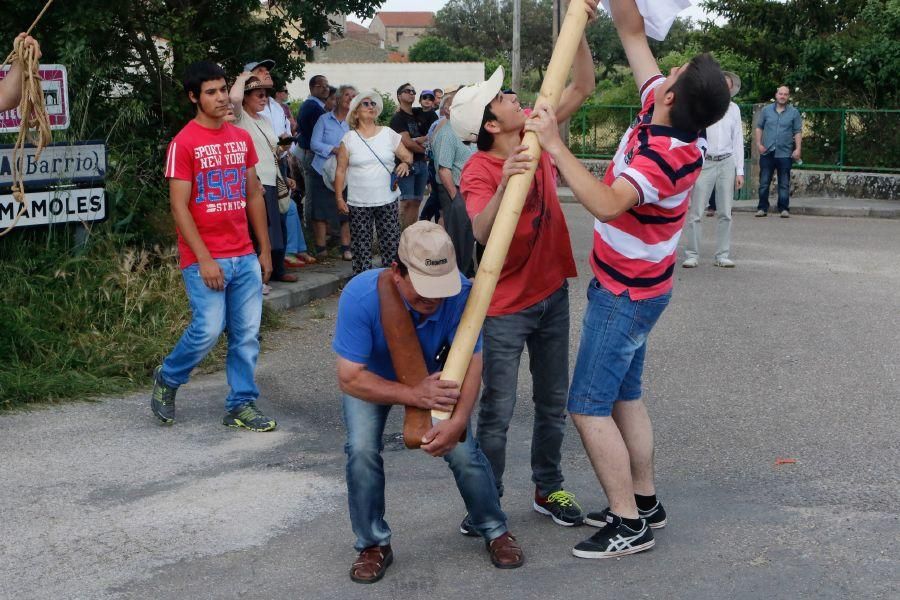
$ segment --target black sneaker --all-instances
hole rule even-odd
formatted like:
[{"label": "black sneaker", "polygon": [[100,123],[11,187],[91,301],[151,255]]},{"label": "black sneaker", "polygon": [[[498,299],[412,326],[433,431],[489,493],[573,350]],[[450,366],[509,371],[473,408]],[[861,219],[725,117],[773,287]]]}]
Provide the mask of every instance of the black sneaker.
[{"label": "black sneaker", "polygon": [[655,529],[659,529],[665,527],[667,524],[667,516],[664,508],[658,500],[656,504],[653,508],[646,510],[638,510],[640,518],[644,519],[649,527]]},{"label": "black sneaker", "polygon": [[165,384],[161,378],[161,373],[162,365],[155,367],[153,376],[154,382],[153,388],[151,394],[151,411],[159,420],[166,424],[170,424],[174,423],[175,415],[175,398],[178,387],[171,387]]},{"label": "black sneaker", "polygon": [[606,525],[600,529],[588,539],[576,545],[572,551],[574,556],[582,558],[612,558],[640,552],[652,548],[655,544],[652,531],[645,521],[641,520],[641,530],[634,530],[623,523],[620,517],[606,510]]},{"label": "black sneaker", "polygon": [[564,490],[559,490],[551,493],[545,498],[541,497],[536,489],[533,504],[534,510],[539,513],[550,516],[555,523],[559,525],[568,527],[575,526],[580,526],[584,520],[583,512],[572,493]]},{"label": "black sneaker", "polygon": [[266,416],[256,407],[254,402],[248,402],[237,409],[226,414],[223,420],[224,425],[237,428],[244,428],[258,432],[267,432],[275,429],[277,425],[275,420]]},{"label": "black sneaker", "polygon": [[[646,510],[638,509],[639,517],[645,520],[648,526],[654,529],[659,529],[667,526],[667,516],[664,508],[658,500],[657,503],[652,509]],[[584,520],[585,524],[596,527],[603,527],[607,524],[606,519],[606,515],[609,511],[608,507],[601,511],[596,511],[588,513]]]},{"label": "black sneaker", "polygon": [[479,533],[475,529],[472,525],[469,518],[469,514],[467,513],[461,523],[460,522],[459,530],[461,534],[470,537],[481,537]]}]

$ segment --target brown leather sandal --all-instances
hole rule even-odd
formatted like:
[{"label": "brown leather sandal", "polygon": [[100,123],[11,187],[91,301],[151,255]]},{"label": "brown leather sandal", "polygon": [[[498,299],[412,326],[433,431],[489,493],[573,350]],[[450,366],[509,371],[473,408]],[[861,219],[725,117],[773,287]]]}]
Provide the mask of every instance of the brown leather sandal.
[{"label": "brown leather sandal", "polygon": [[491,562],[496,568],[505,569],[514,569],[520,567],[524,564],[524,555],[523,551],[512,534],[508,532],[492,540],[486,542],[487,549],[490,554]]},{"label": "brown leather sandal", "polygon": [[393,554],[390,545],[384,546],[372,546],[361,551],[351,568],[350,573],[351,580],[355,582],[367,584],[374,583],[382,579],[385,574],[387,569],[393,563]]}]

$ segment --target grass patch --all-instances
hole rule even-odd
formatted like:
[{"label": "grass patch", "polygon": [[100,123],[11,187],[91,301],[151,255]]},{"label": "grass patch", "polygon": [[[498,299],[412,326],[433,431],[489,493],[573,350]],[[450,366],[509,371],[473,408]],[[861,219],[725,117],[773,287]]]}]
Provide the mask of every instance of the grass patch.
[{"label": "grass patch", "polygon": [[[93,238],[87,246],[77,246],[69,236],[35,235],[25,231],[4,238],[0,247],[0,347],[4,348],[5,360],[0,363],[0,410],[30,403],[87,398],[148,386],[152,369],[171,350],[191,318],[174,248],[135,249],[126,247],[111,238]],[[224,363],[225,337],[199,368],[206,370],[217,369]],[[264,309],[263,329],[278,325],[278,317],[274,312]]]}]

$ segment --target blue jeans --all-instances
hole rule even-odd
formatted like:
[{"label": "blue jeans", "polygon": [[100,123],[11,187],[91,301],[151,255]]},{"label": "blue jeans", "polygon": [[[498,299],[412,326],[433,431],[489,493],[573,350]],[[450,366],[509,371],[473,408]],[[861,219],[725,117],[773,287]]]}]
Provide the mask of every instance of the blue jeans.
[{"label": "blue jeans", "polygon": [[486,318],[484,326],[484,353],[483,387],[478,417],[477,440],[491,464],[499,494],[503,494],[502,480],[505,469],[507,434],[517,398],[517,385],[519,365],[524,348],[528,346],[533,387],[534,418],[531,451],[532,480],[543,497],[562,488],[561,447],[564,438],[569,365],[569,311],[568,284],[564,285],[544,300],[513,314]]},{"label": "blue jeans", "polygon": [[568,409],[570,413],[603,417],[610,416],[615,402],[641,399],[642,392],[642,376],[648,335],[669,303],[671,292],[648,299],[633,301],[627,291],[618,297],[593,279],[588,288],[588,303],[583,322],[583,330],[569,394]]},{"label": "blue jeans", "polygon": [[[372,546],[383,546],[390,543],[391,531],[385,520],[385,480],[383,457],[383,433],[391,405],[376,404],[343,394],[343,415],[347,430],[345,449],[347,456],[346,474],[351,525],[357,539],[355,545],[357,552]],[[454,475],[458,488],[467,508],[472,525],[485,539],[492,540],[507,532],[507,519],[501,508],[490,466],[471,434],[467,433],[465,441],[460,443],[444,457]]]},{"label": "blue jeans", "polygon": [[225,402],[226,412],[258,399],[259,392],[254,380],[254,373],[259,352],[259,330],[262,311],[262,284],[260,264],[255,253],[242,256],[216,260],[224,273],[225,291],[215,291],[207,287],[200,276],[199,264],[195,263],[183,269],[182,273],[192,313],[192,320],[173,350],[164,360],[160,376],[165,384],[174,387],[187,383],[191,372],[213,348],[226,326],[228,330],[228,347],[226,361],[226,376],[231,390]]},{"label": "blue jeans", "polygon": [[286,221],[286,246],[285,250],[286,254],[291,255],[308,252],[302,228],[302,223],[297,206],[294,200],[291,200],[288,211],[285,215]]},{"label": "blue jeans", "polygon": [[790,176],[792,164],[792,159],[788,157],[776,157],[771,153],[760,155],[759,197],[758,210],[769,211],[769,190],[774,172],[777,171],[778,212],[789,210]]}]

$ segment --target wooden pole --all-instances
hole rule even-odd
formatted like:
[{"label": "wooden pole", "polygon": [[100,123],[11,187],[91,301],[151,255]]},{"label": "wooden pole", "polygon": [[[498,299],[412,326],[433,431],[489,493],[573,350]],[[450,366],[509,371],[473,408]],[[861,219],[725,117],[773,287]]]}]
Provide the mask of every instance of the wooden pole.
[{"label": "wooden pole", "polygon": [[[533,132],[526,132],[521,143],[529,147],[527,153],[535,158],[528,172],[511,176],[504,194],[469,297],[440,379],[462,383],[466,373],[493,294],[495,289],[528,192],[532,184],[541,153],[537,137]],[[571,1],[565,17],[541,88],[538,102],[544,101],[557,108],[589,17],[582,1]],[[432,418],[442,420],[449,418],[451,413],[432,411]]]}]

